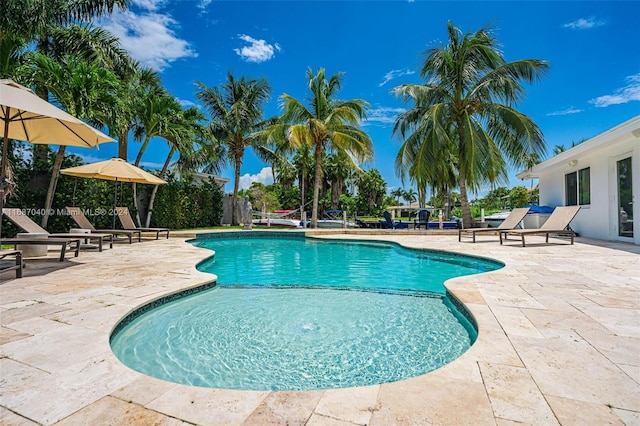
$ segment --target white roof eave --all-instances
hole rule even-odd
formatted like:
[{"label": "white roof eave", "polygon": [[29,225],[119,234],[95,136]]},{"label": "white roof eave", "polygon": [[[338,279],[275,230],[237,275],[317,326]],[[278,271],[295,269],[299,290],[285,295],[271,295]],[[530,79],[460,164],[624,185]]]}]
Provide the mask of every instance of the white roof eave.
[{"label": "white roof eave", "polygon": [[541,172],[554,167],[560,164],[567,163],[573,160],[577,160],[590,152],[599,148],[606,144],[620,140],[630,134],[636,138],[640,138],[640,116],[637,116],[619,125],[573,147],[547,160],[536,165],[530,169],[522,171],[515,176],[522,180],[534,178],[538,178]]}]

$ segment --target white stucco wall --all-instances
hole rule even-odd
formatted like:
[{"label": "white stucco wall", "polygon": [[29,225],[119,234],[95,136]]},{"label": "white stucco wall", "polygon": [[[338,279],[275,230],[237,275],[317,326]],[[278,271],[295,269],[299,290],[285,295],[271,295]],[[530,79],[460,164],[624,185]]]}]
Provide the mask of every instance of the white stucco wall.
[{"label": "white stucco wall", "polygon": [[[623,158],[632,157],[632,177],[635,223],[633,240],[621,238],[640,245],[640,116],[621,125],[534,167],[530,175],[539,178],[540,204],[554,207],[565,205],[565,175],[590,166],[591,204],[583,206],[570,227],[583,236],[606,240],[618,240],[618,196],[616,163]],[[570,165],[570,161],[578,161],[574,167]]]}]

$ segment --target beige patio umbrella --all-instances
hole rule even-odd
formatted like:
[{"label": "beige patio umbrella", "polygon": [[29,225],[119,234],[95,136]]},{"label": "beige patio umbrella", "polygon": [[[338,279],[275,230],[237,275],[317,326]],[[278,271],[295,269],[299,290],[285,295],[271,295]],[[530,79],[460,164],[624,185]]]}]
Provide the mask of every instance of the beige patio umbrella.
[{"label": "beige patio umbrella", "polygon": [[[0,84],[0,123],[3,127],[2,154],[0,169],[0,212],[4,204],[4,194],[6,182],[6,171],[8,139],[13,139],[25,141],[36,144],[47,144],[84,147],[93,147],[101,143],[115,141],[113,139],[39,97],[31,90],[9,79],[1,79]],[[0,222],[0,236],[1,234],[1,220]]]},{"label": "beige patio umbrella", "polygon": [[113,227],[115,230],[115,209],[117,202],[117,182],[132,182],[146,184],[166,184],[167,182],[150,173],[130,164],[121,158],[112,158],[112,159],[100,162],[60,170],[62,174],[79,177],[116,181],[116,186],[114,194],[114,206]]}]

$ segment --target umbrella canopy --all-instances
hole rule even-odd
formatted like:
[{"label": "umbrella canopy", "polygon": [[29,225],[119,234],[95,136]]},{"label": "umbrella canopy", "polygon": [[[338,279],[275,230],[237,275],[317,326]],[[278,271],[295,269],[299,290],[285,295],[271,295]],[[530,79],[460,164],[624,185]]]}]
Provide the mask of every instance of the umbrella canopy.
[{"label": "umbrella canopy", "polygon": [[100,162],[69,168],[60,170],[62,174],[80,177],[101,179],[122,182],[131,182],[147,184],[165,184],[166,182],[156,176],[128,163],[120,158],[112,158],[112,159]]},{"label": "umbrella canopy", "polygon": [[4,177],[7,144],[8,138],[39,144],[49,144],[84,147],[93,147],[101,143],[115,141],[113,139],[39,97],[31,90],[8,79],[2,79],[0,83],[0,120],[4,126],[3,140],[2,175]]},{"label": "umbrella canopy", "polygon": [[166,184],[167,182],[127,162],[120,158],[112,158],[112,159],[100,162],[69,168],[60,170],[62,174],[80,177],[116,181],[116,188],[114,194],[114,209],[112,226],[115,230],[115,213],[117,205],[117,182],[131,182],[147,184]]},{"label": "umbrella canopy", "polygon": [[0,129],[3,133],[2,144],[2,156],[0,160],[0,212],[4,203],[4,195],[6,180],[6,170],[8,139],[15,139],[33,143],[85,147],[93,147],[101,143],[115,141],[113,139],[39,97],[33,91],[9,79],[1,79],[0,87]]}]

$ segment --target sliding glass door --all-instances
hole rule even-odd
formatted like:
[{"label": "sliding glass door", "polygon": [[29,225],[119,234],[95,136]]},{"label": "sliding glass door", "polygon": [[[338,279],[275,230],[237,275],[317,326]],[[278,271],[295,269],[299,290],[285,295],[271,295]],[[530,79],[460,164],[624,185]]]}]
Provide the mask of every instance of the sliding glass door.
[{"label": "sliding glass door", "polygon": [[619,237],[625,237],[632,238],[634,230],[633,223],[633,215],[634,217],[633,206],[632,175],[632,156],[624,159],[617,161],[618,201]]}]

